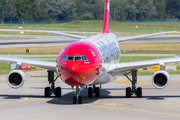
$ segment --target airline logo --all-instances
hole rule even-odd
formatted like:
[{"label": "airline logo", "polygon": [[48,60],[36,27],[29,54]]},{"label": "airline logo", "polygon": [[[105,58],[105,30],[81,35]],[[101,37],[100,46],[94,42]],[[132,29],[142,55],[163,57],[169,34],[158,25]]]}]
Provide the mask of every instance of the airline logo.
[{"label": "airline logo", "polygon": [[111,0],[108,0],[107,3],[107,10],[109,13],[109,1]]}]

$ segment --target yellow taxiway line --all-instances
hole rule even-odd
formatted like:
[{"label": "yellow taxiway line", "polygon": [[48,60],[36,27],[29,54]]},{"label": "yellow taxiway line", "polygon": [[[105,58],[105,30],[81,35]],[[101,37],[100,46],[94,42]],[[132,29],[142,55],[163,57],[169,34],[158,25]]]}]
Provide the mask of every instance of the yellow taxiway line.
[{"label": "yellow taxiway line", "polygon": [[[112,81],[115,82],[122,83],[126,83],[131,84],[131,82],[129,81]],[[137,84],[153,84],[150,82],[137,82]]]}]

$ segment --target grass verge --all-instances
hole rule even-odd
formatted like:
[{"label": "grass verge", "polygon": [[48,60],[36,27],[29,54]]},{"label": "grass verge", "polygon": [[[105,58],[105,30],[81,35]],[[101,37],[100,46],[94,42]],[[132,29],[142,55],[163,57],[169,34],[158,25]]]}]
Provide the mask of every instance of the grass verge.
[{"label": "grass verge", "polygon": [[[124,54],[179,54],[180,52],[180,43],[137,43],[133,43],[131,44],[120,44],[121,49],[121,53]],[[14,48],[0,48],[0,54],[33,54],[58,54],[60,51],[64,46],[47,46],[45,47],[26,47],[18,48],[20,47]],[[30,49],[31,52],[30,53],[26,53],[26,49]],[[125,53],[124,51],[125,49]]]},{"label": "grass verge", "polygon": [[0,40],[15,40],[28,39],[37,39],[34,37],[0,37]]},{"label": "grass verge", "polygon": [[[131,35],[136,35],[143,34],[156,33],[166,31],[172,31],[176,30],[180,31],[180,23],[172,22],[124,22],[122,23],[118,21],[115,21],[111,20],[110,23],[110,28],[111,32],[112,32],[119,36],[120,35],[126,35],[124,36]],[[102,32],[103,22],[102,20],[86,20],[82,21],[80,20],[76,20],[65,24],[34,24],[36,25],[30,24],[24,24],[23,27],[24,30],[42,30],[61,31],[73,31],[94,32]],[[0,29],[19,29],[19,26],[22,26],[22,24],[15,25],[9,24],[4,24],[0,26]],[[32,34],[43,34],[41,33],[29,33]],[[138,25],[138,28],[136,28],[136,25]],[[180,34],[180,33],[177,32],[176,34]],[[16,33],[19,34],[19,33],[20,32]],[[27,34],[26,31],[25,34]]]}]

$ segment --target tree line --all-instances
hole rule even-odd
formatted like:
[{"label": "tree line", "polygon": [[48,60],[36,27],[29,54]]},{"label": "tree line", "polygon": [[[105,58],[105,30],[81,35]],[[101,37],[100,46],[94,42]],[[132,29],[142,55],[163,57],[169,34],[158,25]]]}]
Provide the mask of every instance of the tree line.
[{"label": "tree line", "polygon": [[[104,15],[104,4],[105,0],[0,0],[0,19],[2,22],[5,21],[31,21],[52,20],[102,20]],[[180,19],[180,0],[111,0],[110,5],[110,19],[115,20],[137,20],[158,19]]]}]

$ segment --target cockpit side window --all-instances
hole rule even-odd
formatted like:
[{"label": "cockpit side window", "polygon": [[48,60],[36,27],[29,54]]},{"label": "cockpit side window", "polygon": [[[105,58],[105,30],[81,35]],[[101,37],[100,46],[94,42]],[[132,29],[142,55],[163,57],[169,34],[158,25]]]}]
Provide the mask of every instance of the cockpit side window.
[{"label": "cockpit side window", "polygon": [[66,61],[68,57],[67,54],[63,59],[63,61]]},{"label": "cockpit side window", "polygon": [[88,61],[87,57],[83,55],[82,58],[83,61]]}]

